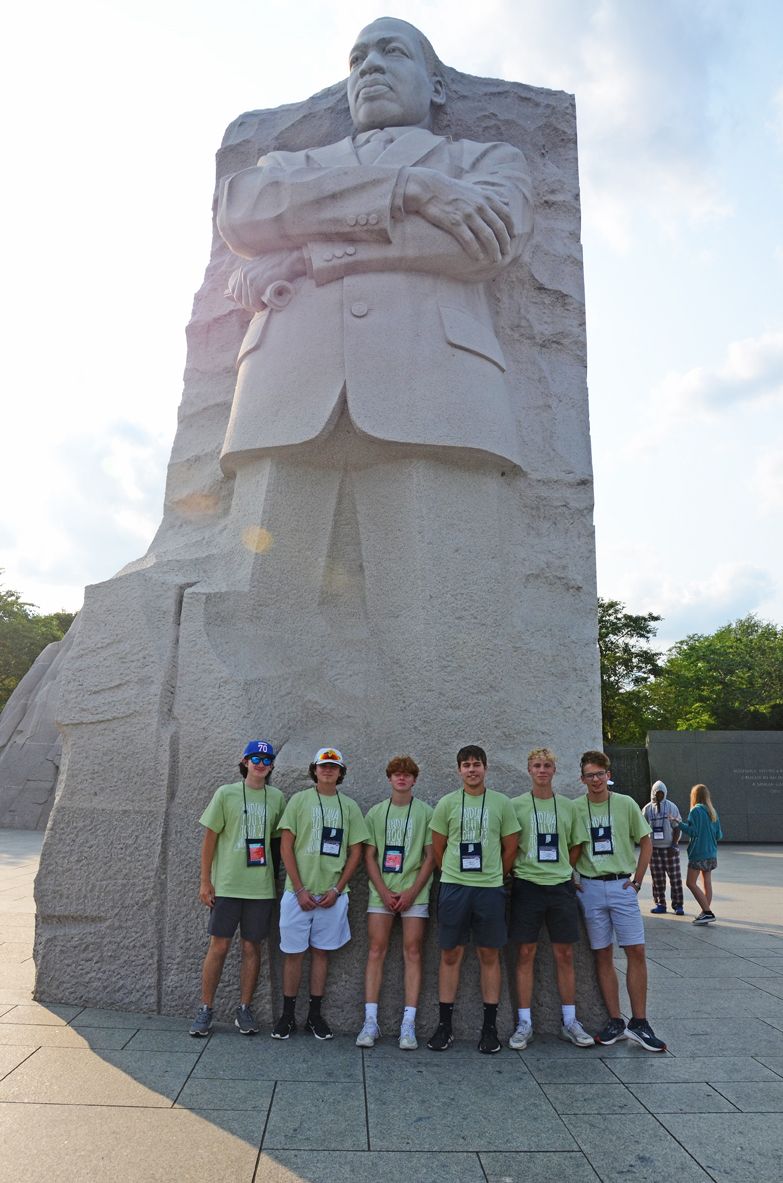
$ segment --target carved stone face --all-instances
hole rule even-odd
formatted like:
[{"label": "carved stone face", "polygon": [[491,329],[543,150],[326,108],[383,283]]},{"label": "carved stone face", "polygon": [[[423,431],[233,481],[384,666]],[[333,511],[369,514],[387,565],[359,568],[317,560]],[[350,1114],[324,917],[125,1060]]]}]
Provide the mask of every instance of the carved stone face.
[{"label": "carved stone face", "polygon": [[347,94],[352,118],[358,132],[397,126],[431,126],[431,105],[441,105],[444,100],[443,83],[430,75],[421,45],[410,26],[390,18],[384,18],[373,23],[361,31],[349,56],[350,73],[347,86]]}]

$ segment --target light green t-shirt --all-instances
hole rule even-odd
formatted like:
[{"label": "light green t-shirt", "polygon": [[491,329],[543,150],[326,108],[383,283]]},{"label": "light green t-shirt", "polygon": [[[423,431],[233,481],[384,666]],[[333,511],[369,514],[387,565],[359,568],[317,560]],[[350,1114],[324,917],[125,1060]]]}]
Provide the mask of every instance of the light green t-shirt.
[{"label": "light green t-shirt", "polygon": [[[384,883],[393,892],[403,892],[414,884],[424,858],[424,846],[431,844],[430,821],[433,811],[432,806],[414,797],[408,813],[408,805],[396,806],[391,804],[389,799],[382,801],[370,808],[365,819],[369,832],[368,845],[375,847],[379,866]],[[404,846],[403,868],[400,873],[383,871],[383,855],[386,844],[393,846]],[[413,903],[420,904],[428,902],[432,880],[431,876]],[[374,885],[370,881],[369,890],[369,905],[381,906],[382,902]]]},{"label": "light green t-shirt", "polygon": [[[608,800],[598,805],[591,804],[586,793],[574,801],[576,819],[585,829],[584,843],[576,867],[580,874],[595,876],[612,873],[633,875],[637,861],[635,845],[643,837],[651,833],[651,829],[635,801],[630,796],[610,791]],[[612,853],[593,853],[593,843],[590,828],[605,828],[611,825]],[[606,841],[606,834],[597,836],[597,842]]]},{"label": "light green t-shirt", "polygon": [[[280,823],[280,830],[290,830],[295,836],[294,851],[302,883],[312,894],[323,894],[336,885],[346,863],[349,847],[367,841],[369,833],[357,802],[338,791],[334,796],[321,794],[313,787],[294,794],[288,803]],[[323,827],[344,829],[338,856],[320,854]],[[288,875],[284,889],[293,891],[294,887]]]},{"label": "light green t-shirt", "polygon": [[[264,789],[251,789],[244,785],[247,804],[247,833],[245,827],[243,791],[243,782],[220,786],[200,818],[200,824],[218,833],[212,867],[212,882],[217,896],[246,899],[273,899],[276,895],[271,850],[271,839],[279,836],[279,823],[285,809],[285,800],[281,791],[269,785]],[[266,866],[247,867],[245,838],[266,838]]]},{"label": "light green t-shirt", "polygon": [[[543,885],[554,885],[568,881],[573,876],[569,858],[569,847],[578,845],[588,837],[574,817],[574,803],[572,799],[558,795],[545,799],[534,798],[530,791],[511,801],[520,827],[519,848],[513,871],[515,877]],[[539,859],[538,834],[551,836],[551,843],[542,842],[541,849],[544,859]],[[558,854],[556,858],[547,857],[548,852]]]},{"label": "light green t-shirt", "polygon": [[[443,796],[436,806],[431,819],[431,830],[446,836],[447,842],[441,873],[441,882],[470,886],[493,887],[502,886],[503,880],[501,849],[501,838],[517,832],[519,827],[511,801],[503,794],[487,788],[481,797],[466,793],[460,789]],[[474,843],[480,840],[482,844],[482,869],[478,871],[462,871],[460,863],[460,842]]]}]

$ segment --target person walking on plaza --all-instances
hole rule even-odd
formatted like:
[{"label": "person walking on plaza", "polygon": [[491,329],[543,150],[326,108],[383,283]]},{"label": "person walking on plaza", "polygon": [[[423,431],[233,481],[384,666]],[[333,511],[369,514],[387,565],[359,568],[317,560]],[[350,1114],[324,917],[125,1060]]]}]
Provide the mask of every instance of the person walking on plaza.
[{"label": "person walking on plaza", "polygon": [[[626,795],[610,792],[608,786],[610,761],[602,751],[587,751],[581,758],[581,778],[588,792],[575,801],[575,812],[586,836],[575,864],[580,876],[579,897],[594,958],[599,986],[610,1019],[596,1038],[597,1044],[608,1045],[630,1037],[650,1052],[664,1052],[667,1046],[656,1037],[646,1017],[647,979],[644,926],[637,898],[651,855],[650,828],[636,802]],[[628,992],[633,1016],[627,1025],[621,1016],[618,979],[613,960],[615,935],[626,956]],[[638,858],[635,851],[635,843],[639,844]]]},{"label": "person walking on plaza", "polygon": [[574,820],[574,800],[554,794],[552,784],[556,769],[555,755],[547,748],[536,748],[528,754],[528,769],[533,789],[512,801],[520,828],[518,853],[513,868],[509,940],[517,945],[516,978],[518,1021],[508,1045],[513,1049],[522,1051],[533,1038],[531,1011],[537,943],[542,924],[546,923],[550,939],[562,1009],[561,1037],[580,1047],[594,1046],[594,1041],[576,1018],[576,989],[572,946],[579,940],[579,916],[570,858],[571,852],[579,853],[581,831]]},{"label": "person walking on plaza", "polygon": [[679,848],[679,829],[681,815],[676,805],[668,799],[667,786],[659,780],[652,785],[650,802],[643,807],[643,815],[651,828],[652,852],[650,867],[655,905],[650,911],[654,914],[666,914],[666,881],[668,876],[670,887],[672,909],[676,915],[684,916],[683,895]]},{"label": "person walking on plaza", "polygon": [[235,1024],[243,1035],[253,1035],[259,1030],[251,1006],[260,968],[261,943],[267,938],[275,905],[275,874],[271,843],[278,841],[278,825],[286,805],[282,792],[266,783],[274,767],[275,752],[271,742],[255,739],[246,745],[239,765],[242,781],[220,786],[199,820],[203,828],[199,898],[210,910],[209,930],[210,940],[202,972],[202,1003],[189,1030],[193,1037],[207,1037],[212,1027],[214,998],[237,925],[241,934],[240,1003],[235,1012]]},{"label": "person walking on plaza", "polygon": [[467,745],[459,750],[456,761],[463,787],[442,797],[436,806],[431,820],[433,852],[437,866],[442,870],[438,901],[438,936],[441,953],[439,972],[439,1024],[427,1044],[431,1051],[446,1051],[453,1043],[452,1018],[465,946],[474,940],[480,965],[481,990],[484,1006],[483,1023],[478,1049],[482,1054],[493,1054],[502,1050],[497,1031],[497,1015],[501,986],[500,950],[507,944],[504,881],[516,858],[519,824],[508,796],[485,787],[487,755],[478,745]]},{"label": "person walking on plaza", "polygon": [[[715,922],[716,918],[711,908],[713,894],[712,883],[712,873],[717,865],[717,844],[723,836],[719,818],[706,785],[698,784],[693,786],[690,796],[690,810],[687,820],[680,823],[681,830],[690,839],[687,850],[688,864],[686,884],[702,911],[692,922],[696,925],[706,925]],[[701,874],[703,889],[698,887],[698,879]]]},{"label": "person walking on plaza", "polygon": [[368,832],[357,802],[337,791],[346,774],[346,763],[338,750],[327,746],[318,751],[308,769],[315,786],[292,795],[280,820],[282,858],[287,874],[280,912],[280,949],[285,955],[283,967],[283,1011],[271,1034],[274,1039],[286,1039],[296,1031],[295,1005],[301,979],[303,956],[310,949],[310,1001],[305,1027],[319,1040],[332,1039],[333,1032],[320,1011],[327,978],[329,953],[350,941],[347,887],[360,862]]},{"label": "person walking on plaza", "polygon": [[419,771],[418,764],[409,756],[397,756],[388,762],[386,773],[391,789],[391,796],[370,808],[365,819],[370,834],[365,846],[365,862],[370,883],[367,917],[369,947],[365,973],[365,1021],[355,1043],[358,1047],[372,1048],[381,1034],[378,1022],[378,1004],[388,946],[395,918],[399,915],[402,926],[404,977],[404,1008],[398,1046],[403,1050],[416,1050],[415,1021],[422,976],[422,947],[429,911],[429,895],[434,867],[430,830],[432,807],[412,795]]}]

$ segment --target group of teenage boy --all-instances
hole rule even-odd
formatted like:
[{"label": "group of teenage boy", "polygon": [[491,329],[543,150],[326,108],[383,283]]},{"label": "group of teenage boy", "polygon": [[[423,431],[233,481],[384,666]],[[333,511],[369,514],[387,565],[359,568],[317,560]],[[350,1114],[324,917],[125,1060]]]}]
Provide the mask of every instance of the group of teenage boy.
[{"label": "group of teenage boy", "polygon": [[[531,1012],[537,942],[544,923],[549,934],[562,1010],[561,1037],[582,1048],[630,1038],[653,1053],[667,1050],[646,1019],[647,976],[643,924],[637,897],[651,857],[651,828],[632,798],[609,790],[610,763],[603,751],[584,752],[579,773],[587,792],[576,800],[553,792],[556,758],[547,747],[533,749],[527,760],[532,789],[513,799],[486,786],[487,756],[481,746],[467,745],[456,754],[461,787],[441,797],[434,809],[413,795],[419,769],[411,756],[395,756],[385,768],[391,793],[363,816],[357,803],[338,788],[346,776],[346,763],[337,748],[320,748],[308,769],[313,784],[285,801],[281,792],[269,784],[276,752],[267,740],[248,742],[239,764],[242,781],[220,787],[203,814],[200,900],[210,908],[209,945],[202,972],[202,1001],[190,1030],[192,1036],[208,1036],[212,1026],[214,997],[236,927],[241,935],[240,1002],[234,1018],[241,1034],[259,1031],[252,1009],[262,943],[269,933],[274,911],[276,866],[280,858],[287,874],[278,917],[283,964],[283,1010],[270,1035],[285,1040],[297,1031],[295,1009],[305,952],[310,954],[309,1005],[304,1027],[320,1041],[333,1038],[322,1009],[330,953],[350,941],[347,889],[363,857],[369,881],[365,1016],[356,1046],[370,1049],[380,1037],[378,1006],[385,961],[396,916],[401,919],[404,968],[404,1007],[399,1034],[400,1049],[417,1049],[416,1014],[422,979],[422,954],[433,874],[438,869],[439,1022],[426,1047],[443,1052],[453,1044],[452,1019],[465,947],[473,942],[479,961],[484,1016],[477,1050],[488,1055],[502,1050],[496,1024],[502,982],[501,950],[510,942],[516,946],[517,1021],[508,1046],[521,1051],[534,1039]],[[577,1019],[573,948],[579,937],[579,906],[583,915],[609,1020],[594,1038]],[[632,1019],[623,1020],[613,953],[615,938],[625,952]],[[507,883],[510,878],[510,919],[507,923]]]}]

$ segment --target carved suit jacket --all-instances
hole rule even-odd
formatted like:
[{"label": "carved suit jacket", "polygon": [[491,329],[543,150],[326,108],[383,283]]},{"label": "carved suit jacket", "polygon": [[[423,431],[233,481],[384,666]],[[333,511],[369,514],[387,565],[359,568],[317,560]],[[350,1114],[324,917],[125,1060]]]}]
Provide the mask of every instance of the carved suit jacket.
[{"label": "carved suit jacket", "polygon": [[507,204],[514,226],[512,258],[521,252],[532,225],[529,175],[523,155],[509,144],[448,140],[416,127],[398,137],[373,164],[361,164],[351,139],[308,151],[273,153],[222,183],[217,226],[231,250],[247,259],[290,248],[303,248],[309,275],[295,281],[294,296],[285,308],[261,310],[250,324],[238,357],[238,380],[221,460],[225,471],[235,472],[236,463],[273,448],[313,440],[331,429],[345,388],[349,413],[357,430],[375,438],[404,443],[476,449],[519,463],[517,428],[505,380],[505,360],[493,327],[485,284],[508,264],[474,263],[452,235],[394,206],[401,168],[412,165],[433,169],[495,195]]}]

